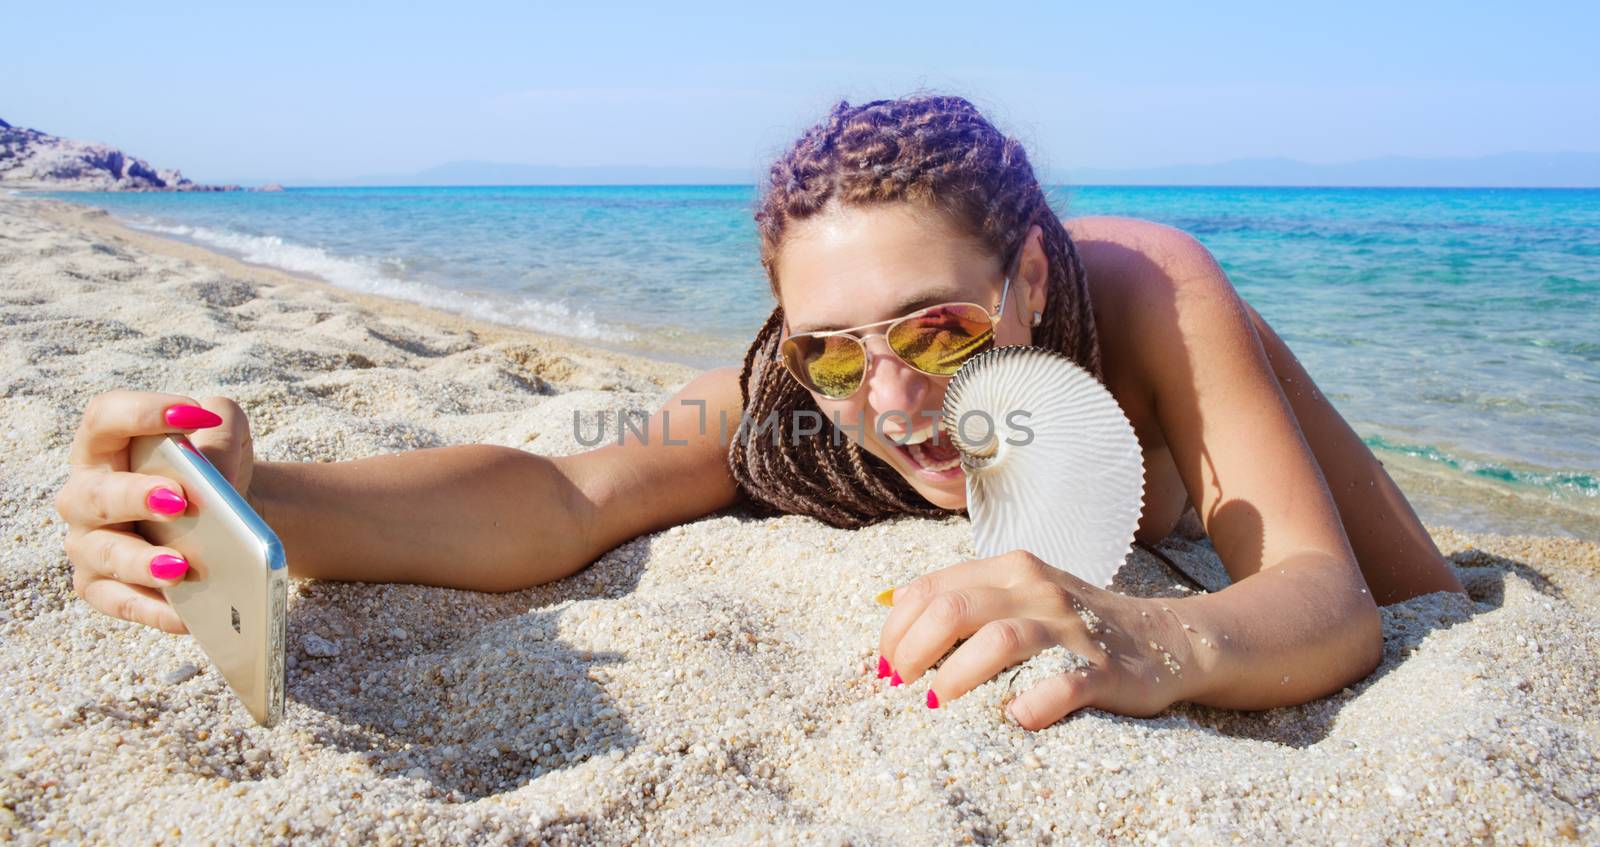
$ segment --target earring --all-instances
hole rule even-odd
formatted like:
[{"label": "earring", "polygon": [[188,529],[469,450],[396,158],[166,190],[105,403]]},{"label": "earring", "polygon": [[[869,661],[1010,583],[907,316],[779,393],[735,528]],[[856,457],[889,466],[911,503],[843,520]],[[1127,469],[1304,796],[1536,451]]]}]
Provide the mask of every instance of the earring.
[{"label": "earring", "polygon": [[1038,311],[1034,311],[1032,314],[1032,320],[1031,327],[1039,327],[1042,323],[1042,312]]}]

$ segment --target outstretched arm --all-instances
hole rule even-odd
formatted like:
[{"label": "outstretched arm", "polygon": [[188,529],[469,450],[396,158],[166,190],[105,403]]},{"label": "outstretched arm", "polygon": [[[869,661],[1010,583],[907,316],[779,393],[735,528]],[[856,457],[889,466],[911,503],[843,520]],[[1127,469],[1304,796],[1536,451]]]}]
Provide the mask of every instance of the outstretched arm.
[{"label": "outstretched arm", "polygon": [[1142,364],[1154,388],[1157,415],[1189,494],[1234,584],[1220,592],[1167,602],[1182,624],[1196,668],[1183,699],[1232,708],[1264,708],[1301,702],[1330,693],[1369,674],[1382,657],[1381,623],[1322,472],[1277,381],[1245,304],[1204,246],[1177,230],[1163,229],[1145,250],[1167,278],[1141,288],[1152,301],[1141,311],[1153,325],[1131,330],[1172,341],[1144,348],[1150,354]]},{"label": "outstretched arm", "polygon": [[[487,591],[509,591],[556,580],[580,570],[616,544],[646,532],[698,517],[733,503],[735,488],[715,426],[702,433],[695,424],[703,407],[713,422],[724,408],[737,421],[740,403],[737,368],[721,368],[692,380],[650,418],[646,442],[630,434],[626,442],[554,459],[507,447],[468,445],[421,450],[335,463],[257,463],[248,497],[283,541],[291,574],[298,577],[374,582],[406,582]],[[663,432],[664,412],[670,416],[671,432]]]},{"label": "outstretched arm", "polygon": [[893,608],[880,636],[880,671],[894,685],[916,681],[949,651],[928,687],[927,705],[936,708],[1022,661],[1059,644],[1086,661],[1017,695],[1007,711],[1023,728],[1040,729],[1087,705],[1127,715],[1151,715],[1183,699],[1223,707],[1255,709],[1300,703],[1338,690],[1372,672],[1382,654],[1381,620],[1343,529],[1332,496],[1253,329],[1247,308],[1204,247],[1175,229],[1141,225],[1124,280],[1126,302],[1117,307],[1135,362],[1186,488],[1235,584],[1214,594],[1172,599],[1128,597],[1089,584],[1023,550],[957,564],[919,577],[891,592]]}]

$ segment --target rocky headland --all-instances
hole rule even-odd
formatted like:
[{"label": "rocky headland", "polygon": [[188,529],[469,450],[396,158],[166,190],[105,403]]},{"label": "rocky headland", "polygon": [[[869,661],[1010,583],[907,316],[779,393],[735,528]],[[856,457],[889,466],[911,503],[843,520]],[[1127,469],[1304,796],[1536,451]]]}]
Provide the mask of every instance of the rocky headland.
[{"label": "rocky headland", "polygon": [[157,169],[144,160],[102,143],[66,139],[33,129],[16,127],[0,119],[0,188],[39,190],[100,191],[219,191],[242,190],[237,184],[224,186],[200,184],[186,178],[176,169]]}]

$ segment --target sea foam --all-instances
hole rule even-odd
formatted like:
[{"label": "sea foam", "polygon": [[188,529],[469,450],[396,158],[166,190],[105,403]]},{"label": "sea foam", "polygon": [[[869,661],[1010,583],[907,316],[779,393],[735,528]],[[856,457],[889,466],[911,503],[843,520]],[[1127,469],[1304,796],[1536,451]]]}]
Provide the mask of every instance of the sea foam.
[{"label": "sea foam", "polygon": [[133,219],[127,222],[136,229],[180,238],[230,254],[247,262],[310,275],[347,289],[406,300],[473,318],[578,338],[614,342],[634,341],[636,334],[624,328],[600,322],[592,314],[560,304],[523,296],[499,295],[453,289],[393,275],[406,271],[405,260],[356,255],[339,256],[317,247],[293,243],[274,235],[253,235],[198,226]]}]

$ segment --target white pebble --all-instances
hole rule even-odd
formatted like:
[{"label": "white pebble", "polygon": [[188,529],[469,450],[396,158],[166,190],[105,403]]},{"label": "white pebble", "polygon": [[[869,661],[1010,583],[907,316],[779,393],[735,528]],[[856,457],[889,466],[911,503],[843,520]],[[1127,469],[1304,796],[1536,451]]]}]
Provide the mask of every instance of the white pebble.
[{"label": "white pebble", "polygon": [[162,681],[167,684],[175,684],[183,682],[193,677],[199,672],[199,668],[195,665],[191,663],[185,662],[162,676]]},{"label": "white pebble", "polygon": [[308,656],[319,658],[333,657],[340,654],[340,647],[335,643],[313,633],[302,637],[302,648]]}]

